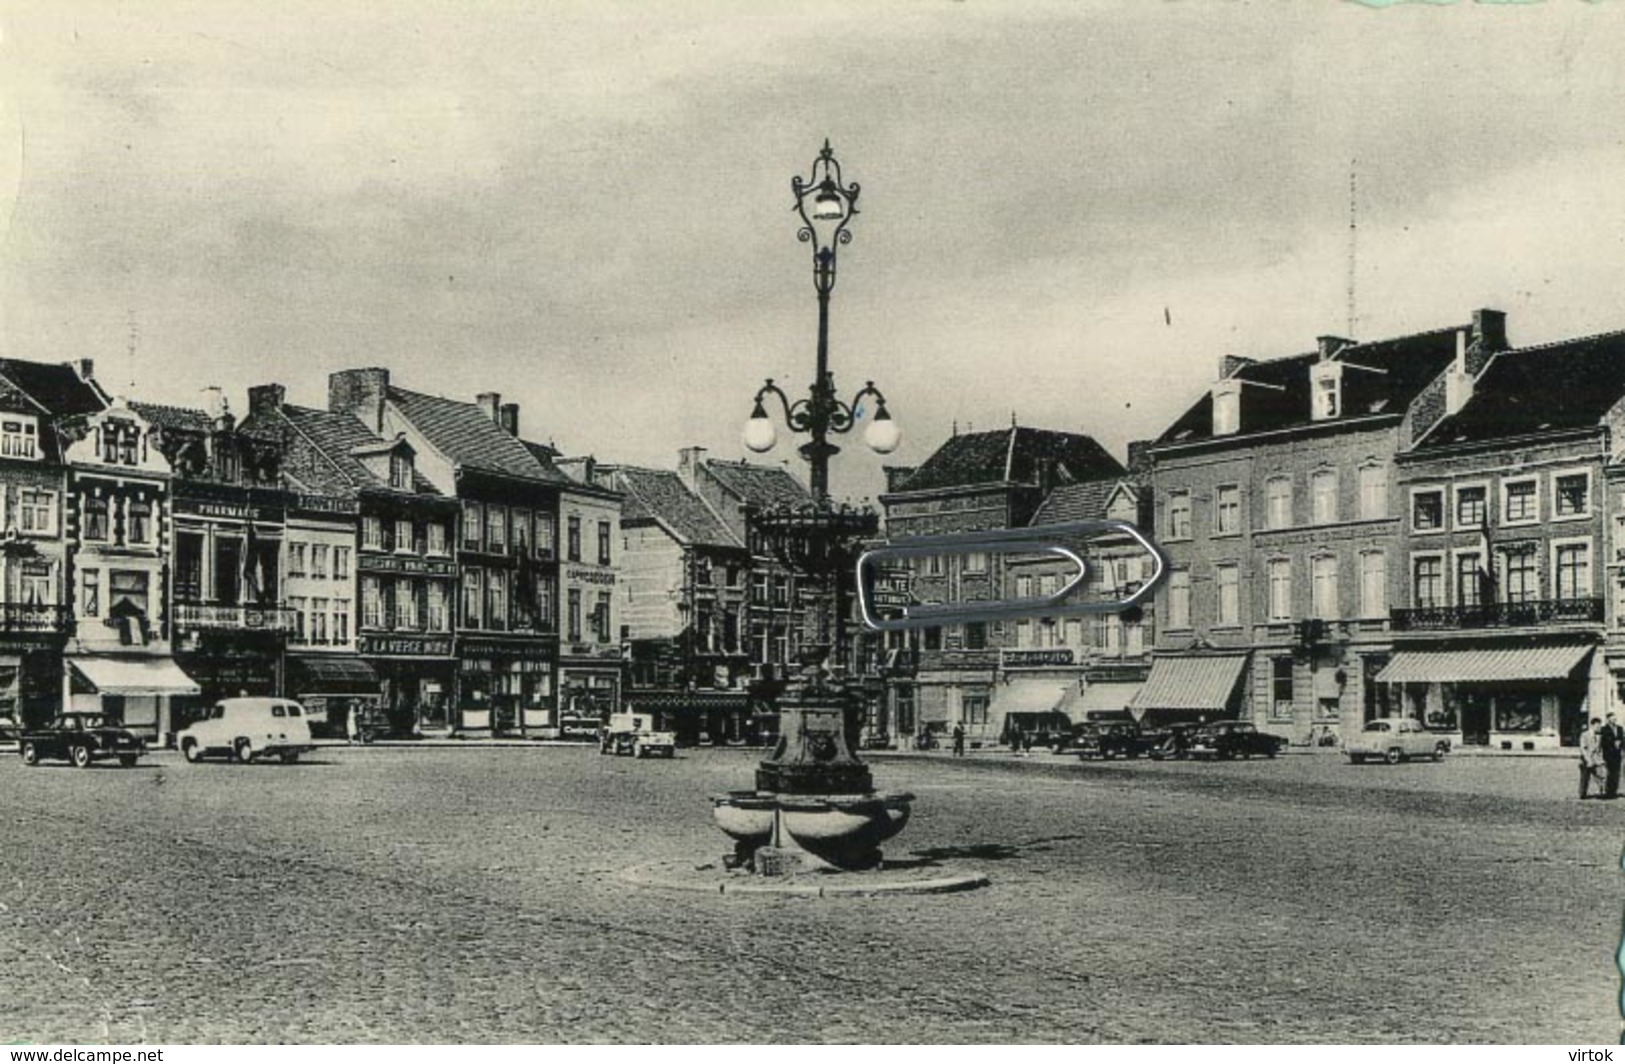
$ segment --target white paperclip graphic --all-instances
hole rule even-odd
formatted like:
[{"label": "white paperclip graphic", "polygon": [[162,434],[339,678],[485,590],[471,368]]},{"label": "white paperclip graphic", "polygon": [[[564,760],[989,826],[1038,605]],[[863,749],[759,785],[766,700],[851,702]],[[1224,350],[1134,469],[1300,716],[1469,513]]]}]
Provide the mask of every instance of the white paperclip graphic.
[{"label": "white paperclip graphic", "polygon": [[[1151,594],[1168,569],[1167,559],[1159,546],[1130,522],[1112,520],[906,538],[870,549],[859,557],[856,567],[858,605],[866,627],[882,631],[1027,616],[1055,616],[1121,612],[1139,604]],[[898,607],[902,616],[882,617],[877,614],[868,568],[891,559],[908,559],[972,551],[990,554],[1049,554],[1067,559],[1078,567],[1077,573],[1061,588],[1047,595],[953,603],[912,603]],[[1127,535],[1153,559],[1154,571],[1131,595],[1106,601],[1067,603],[1066,598],[1085,581],[1092,567],[1067,541],[1096,538],[1109,534]]]}]

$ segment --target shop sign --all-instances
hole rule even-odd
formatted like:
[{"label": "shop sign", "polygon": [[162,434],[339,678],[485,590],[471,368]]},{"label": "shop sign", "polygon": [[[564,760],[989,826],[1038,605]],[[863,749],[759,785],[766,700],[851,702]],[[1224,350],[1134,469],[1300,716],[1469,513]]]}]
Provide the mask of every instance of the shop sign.
[{"label": "shop sign", "polygon": [[359,504],[356,500],[330,496],[301,494],[295,497],[294,509],[309,513],[329,513],[350,515],[359,513]]},{"label": "shop sign", "polygon": [[563,653],[573,657],[600,659],[619,659],[621,655],[621,648],[617,645],[571,643],[562,648]]},{"label": "shop sign", "polygon": [[358,639],[358,651],[364,655],[392,655],[448,657],[452,655],[452,640],[450,636],[436,637],[401,635],[380,636],[364,635]]},{"label": "shop sign", "polygon": [[1075,663],[1073,650],[1069,648],[1048,648],[1044,649],[1006,649],[1002,651],[1002,664],[1006,667],[1034,667],[1071,665]]},{"label": "shop sign", "polygon": [[616,584],[616,577],[614,571],[595,569],[568,569],[566,573],[566,579],[572,582],[580,583],[612,585]]},{"label": "shop sign", "polygon": [[550,648],[547,644],[515,641],[511,642],[496,640],[471,638],[462,640],[458,647],[459,656],[466,658],[477,657],[502,657],[510,659],[523,659],[541,661],[551,661],[553,656]]},{"label": "shop sign", "polygon": [[360,571],[398,573],[416,575],[456,576],[456,564],[450,561],[425,559],[384,554],[375,554],[364,551],[358,554],[357,566]]}]

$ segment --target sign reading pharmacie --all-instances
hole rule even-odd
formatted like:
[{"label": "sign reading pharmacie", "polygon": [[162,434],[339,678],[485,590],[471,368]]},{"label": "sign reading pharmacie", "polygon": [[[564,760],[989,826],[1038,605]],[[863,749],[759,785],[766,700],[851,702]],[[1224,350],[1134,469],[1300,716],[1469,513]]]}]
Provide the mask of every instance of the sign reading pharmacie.
[{"label": "sign reading pharmacie", "polygon": [[1071,648],[1045,648],[1041,649],[1004,649],[1001,654],[1001,662],[1004,667],[1031,667],[1068,666],[1076,664],[1074,652]]},{"label": "sign reading pharmacie", "polygon": [[408,635],[362,635],[358,640],[358,650],[362,655],[389,656],[449,657],[453,656],[453,640],[450,635],[432,636]]},{"label": "sign reading pharmacie", "polygon": [[364,550],[357,555],[357,566],[359,570],[369,572],[382,572],[411,575],[456,576],[456,562],[445,559],[431,559],[376,553]]}]

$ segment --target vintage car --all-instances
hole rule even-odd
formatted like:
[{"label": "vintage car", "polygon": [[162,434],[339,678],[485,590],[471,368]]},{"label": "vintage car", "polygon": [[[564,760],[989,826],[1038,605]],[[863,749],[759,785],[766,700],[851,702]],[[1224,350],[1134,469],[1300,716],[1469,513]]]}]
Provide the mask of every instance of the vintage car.
[{"label": "vintage car", "polygon": [[1451,747],[1448,738],[1424,728],[1420,721],[1409,718],[1382,718],[1367,722],[1361,731],[1349,737],[1344,744],[1344,751],[1351,763],[1359,763],[1369,760],[1382,760],[1389,764],[1396,764],[1402,760],[1426,758],[1436,761],[1442,760]]},{"label": "vintage car", "polygon": [[1190,723],[1176,723],[1153,732],[1145,732],[1146,738],[1154,744],[1150,752],[1150,757],[1157,760],[1184,759],[1188,757],[1192,738],[1202,725]]},{"label": "vintage car", "polygon": [[245,764],[263,757],[276,757],[284,763],[294,763],[302,753],[315,749],[301,704],[291,700],[265,697],[226,698],[212,706],[206,716],[181,731],[176,738],[176,744],[187,761],[194,763],[209,755],[226,756]]},{"label": "vintage car", "polygon": [[1134,758],[1150,754],[1155,744],[1143,734],[1138,725],[1131,721],[1105,721],[1086,723],[1080,727],[1073,744],[1073,750],[1080,758],[1089,759],[1098,757],[1104,760],[1116,757]]},{"label": "vintage car", "polygon": [[62,713],[40,729],[24,729],[19,736],[19,752],[24,765],[33,766],[43,759],[65,760],[80,768],[88,768],[97,760],[117,760],[122,767],[133,767],[146,750],[142,740],[119,724],[94,713]]},{"label": "vintage car", "polygon": [[1189,757],[1196,759],[1231,759],[1258,756],[1273,758],[1287,745],[1285,738],[1258,731],[1253,723],[1242,721],[1221,721],[1203,725],[1192,735],[1187,753]]},{"label": "vintage car", "polygon": [[647,713],[617,713],[612,715],[600,738],[600,754],[629,755],[638,758],[656,755],[671,759],[675,754],[675,737],[672,732],[655,730],[652,716]]}]

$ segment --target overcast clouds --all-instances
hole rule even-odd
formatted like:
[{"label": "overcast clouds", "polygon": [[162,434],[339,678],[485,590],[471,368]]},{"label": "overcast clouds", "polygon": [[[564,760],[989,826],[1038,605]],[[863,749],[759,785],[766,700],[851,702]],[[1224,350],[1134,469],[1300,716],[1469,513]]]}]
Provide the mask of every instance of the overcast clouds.
[{"label": "overcast clouds", "polygon": [[[194,404],[198,386],[287,382],[295,400],[321,406],[331,369],[389,364],[402,385],[467,398],[490,389],[522,404],[525,433],[610,460],[669,465],[688,442],[734,457],[752,389],[767,375],[800,389],[811,376],[815,313],[807,249],[795,239],[788,186],[828,136],[862,195],[833,306],[832,363],[844,392],[876,378],[907,434],[897,461],[917,461],[959,425],[1023,424],[1088,430],[1114,449],[1157,432],[1206,385],[1219,354],[1288,355],[1346,327],[1348,168],[1359,160],[1358,336],[1370,339],[1465,321],[1477,305],[1505,308],[1518,344],[1625,326],[1625,3],[1373,8],[1344,3],[916,3],[719,4],[131,3],[23,0],[0,11],[0,219],[0,350],[43,361],[91,356],[114,390],[128,390],[128,319],[139,323],[134,395]],[[872,490],[875,461],[852,450],[837,465],[837,488]]]}]

